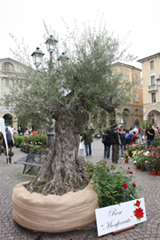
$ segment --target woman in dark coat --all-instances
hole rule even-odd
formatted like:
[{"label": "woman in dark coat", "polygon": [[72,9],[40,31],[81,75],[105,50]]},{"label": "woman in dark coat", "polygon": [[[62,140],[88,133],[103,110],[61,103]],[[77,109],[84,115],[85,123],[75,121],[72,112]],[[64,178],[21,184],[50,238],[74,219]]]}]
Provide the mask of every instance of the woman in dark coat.
[{"label": "woman in dark coat", "polygon": [[106,130],[102,137],[102,142],[104,145],[104,159],[109,158],[110,157],[110,153],[111,139],[111,131],[108,129],[106,129]]}]

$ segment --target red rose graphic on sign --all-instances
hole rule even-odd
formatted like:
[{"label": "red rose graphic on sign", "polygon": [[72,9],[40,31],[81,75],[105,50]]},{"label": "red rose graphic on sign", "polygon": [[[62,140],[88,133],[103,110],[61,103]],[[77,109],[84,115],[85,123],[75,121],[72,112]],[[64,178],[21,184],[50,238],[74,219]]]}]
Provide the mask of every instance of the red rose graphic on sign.
[{"label": "red rose graphic on sign", "polygon": [[137,200],[135,204],[134,205],[135,209],[136,207],[135,211],[133,211],[134,216],[136,217],[138,221],[142,220],[140,219],[143,218],[144,214],[143,209],[140,207],[141,201]]},{"label": "red rose graphic on sign", "polygon": [[137,208],[135,211],[135,212],[134,216],[138,218],[136,219],[141,219],[143,216],[143,209],[141,208]]},{"label": "red rose graphic on sign", "polygon": [[137,199],[135,206],[139,207],[141,202],[138,200]]}]

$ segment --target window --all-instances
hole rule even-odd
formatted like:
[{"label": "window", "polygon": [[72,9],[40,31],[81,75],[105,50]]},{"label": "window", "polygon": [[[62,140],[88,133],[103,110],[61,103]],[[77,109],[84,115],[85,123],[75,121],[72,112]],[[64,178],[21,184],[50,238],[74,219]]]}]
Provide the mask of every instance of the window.
[{"label": "window", "polygon": [[2,69],[2,70],[9,71],[14,71],[14,67],[11,63],[7,62],[5,62],[4,64],[3,62]]},{"label": "window", "polygon": [[153,60],[151,61],[150,62],[150,70],[154,70],[154,60]]},{"label": "window", "polygon": [[133,74],[133,81],[134,83],[138,83],[139,81],[139,79],[138,74]]},{"label": "window", "polygon": [[155,76],[151,76],[151,85],[155,85]]},{"label": "window", "polygon": [[135,109],[135,114],[138,115],[139,114],[139,110],[137,109]]},{"label": "window", "polygon": [[139,95],[136,91],[134,94],[134,102],[139,102]]},{"label": "window", "polygon": [[153,102],[151,103],[156,103],[156,93],[152,93],[151,97],[152,97],[151,101]]}]

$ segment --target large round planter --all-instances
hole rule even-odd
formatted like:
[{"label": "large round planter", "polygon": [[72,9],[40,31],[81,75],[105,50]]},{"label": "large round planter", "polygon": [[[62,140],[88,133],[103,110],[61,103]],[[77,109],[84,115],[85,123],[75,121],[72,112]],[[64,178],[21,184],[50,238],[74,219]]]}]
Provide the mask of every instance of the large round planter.
[{"label": "large round planter", "polygon": [[78,229],[87,225],[95,221],[95,209],[99,207],[98,204],[98,198],[96,193],[90,184],[82,190],[75,192],[69,192],[61,196],[53,195],[49,195],[45,196],[41,194],[37,193],[30,193],[24,186],[29,183],[27,182],[16,185],[13,189],[12,199],[13,207],[13,219],[20,225],[26,228],[37,231],[46,232],[63,232]]}]

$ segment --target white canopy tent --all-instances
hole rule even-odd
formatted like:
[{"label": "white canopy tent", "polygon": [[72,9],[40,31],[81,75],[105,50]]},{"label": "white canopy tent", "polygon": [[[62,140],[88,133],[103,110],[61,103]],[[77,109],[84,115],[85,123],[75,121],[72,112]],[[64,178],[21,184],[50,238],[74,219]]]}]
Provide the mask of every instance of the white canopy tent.
[{"label": "white canopy tent", "polygon": [[2,132],[4,140],[6,145],[6,149],[7,155],[8,157],[8,145],[6,135],[5,127],[5,123],[3,118],[0,118],[0,132]]}]

